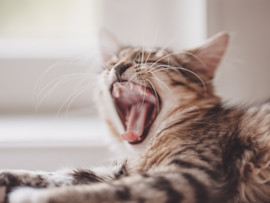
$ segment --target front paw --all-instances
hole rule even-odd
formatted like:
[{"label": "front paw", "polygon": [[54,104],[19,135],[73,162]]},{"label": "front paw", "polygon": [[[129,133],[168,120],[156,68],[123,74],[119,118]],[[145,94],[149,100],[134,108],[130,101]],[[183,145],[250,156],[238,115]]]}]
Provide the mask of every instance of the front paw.
[{"label": "front paw", "polygon": [[7,191],[9,191],[13,188],[21,185],[19,178],[17,177],[18,176],[9,172],[3,172],[1,173],[0,174],[0,186],[6,187]]},{"label": "front paw", "polygon": [[7,194],[14,188],[20,186],[20,182],[17,176],[12,174],[12,173],[7,172],[3,172],[1,173],[0,174],[0,203],[6,202],[7,200]]},{"label": "front paw", "polygon": [[49,202],[48,193],[45,191],[47,190],[31,188],[27,187],[23,187],[15,190],[8,195],[8,203],[47,203]]}]

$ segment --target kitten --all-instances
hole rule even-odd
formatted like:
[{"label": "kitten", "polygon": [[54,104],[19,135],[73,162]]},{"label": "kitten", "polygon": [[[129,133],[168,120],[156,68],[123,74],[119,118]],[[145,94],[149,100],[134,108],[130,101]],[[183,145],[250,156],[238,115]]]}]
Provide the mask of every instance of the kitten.
[{"label": "kitten", "polygon": [[116,138],[133,150],[137,155],[109,168],[63,171],[52,173],[45,172],[15,171],[6,170],[0,173],[0,180],[2,199],[11,203],[24,202],[54,203],[118,202],[181,202],[185,203],[202,202],[270,202],[270,152],[270,104],[248,109],[232,108],[224,108],[220,99],[214,92],[212,81],[215,72],[227,48],[229,37],[227,33],[220,33],[209,40],[203,45],[193,50],[178,52],[158,48],[148,49],[122,46],[111,36],[103,34],[103,43],[101,43],[102,56],[107,65],[101,76],[100,103],[104,118]]}]

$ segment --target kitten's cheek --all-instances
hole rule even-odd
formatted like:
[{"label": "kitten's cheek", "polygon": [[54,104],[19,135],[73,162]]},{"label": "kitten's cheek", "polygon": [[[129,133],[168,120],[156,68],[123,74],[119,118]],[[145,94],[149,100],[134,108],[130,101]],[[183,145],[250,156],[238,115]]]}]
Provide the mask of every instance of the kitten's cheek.
[{"label": "kitten's cheek", "polygon": [[19,203],[17,202],[24,203],[48,203],[49,201],[49,197],[47,192],[43,189],[24,188],[20,188],[10,193],[8,197],[8,202],[11,203]]}]

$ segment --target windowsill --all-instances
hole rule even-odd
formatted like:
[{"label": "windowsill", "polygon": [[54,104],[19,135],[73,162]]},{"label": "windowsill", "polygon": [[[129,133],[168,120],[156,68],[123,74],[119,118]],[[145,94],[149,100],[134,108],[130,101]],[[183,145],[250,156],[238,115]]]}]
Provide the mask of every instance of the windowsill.
[{"label": "windowsill", "polygon": [[64,147],[81,146],[104,146],[108,140],[108,133],[105,124],[100,121],[97,117],[89,117],[57,118],[50,116],[8,116],[6,117],[0,117],[0,148],[5,147],[51,147],[60,146]]},{"label": "windowsill", "polygon": [[0,151],[1,169],[18,169],[41,170],[57,170],[63,168],[85,168],[102,165],[109,163],[117,156],[116,152],[111,150],[108,143],[109,139],[107,130],[105,125],[95,117],[83,117],[61,118],[56,118],[53,116],[38,116],[34,117],[30,116],[26,117],[27,116],[2,116],[0,119]]}]

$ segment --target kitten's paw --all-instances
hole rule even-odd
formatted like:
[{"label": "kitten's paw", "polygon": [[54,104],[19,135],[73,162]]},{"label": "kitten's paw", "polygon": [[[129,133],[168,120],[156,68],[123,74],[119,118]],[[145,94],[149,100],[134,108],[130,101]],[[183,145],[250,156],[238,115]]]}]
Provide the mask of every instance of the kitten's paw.
[{"label": "kitten's paw", "polygon": [[23,187],[24,188],[19,188],[8,195],[8,202],[11,203],[48,203],[49,201],[48,194],[46,191],[46,190]]},{"label": "kitten's paw", "polygon": [[16,187],[21,185],[20,181],[16,174],[14,174],[10,172],[1,172],[0,175],[0,187],[2,186],[6,187],[7,191],[8,192],[11,188]]},{"label": "kitten's paw", "polygon": [[7,201],[7,197],[6,197],[11,190],[16,187],[20,185],[20,184],[16,176],[16,175],[13,174],[8,172],[1,172],[0,175],[0,203],[3,203]]}]

